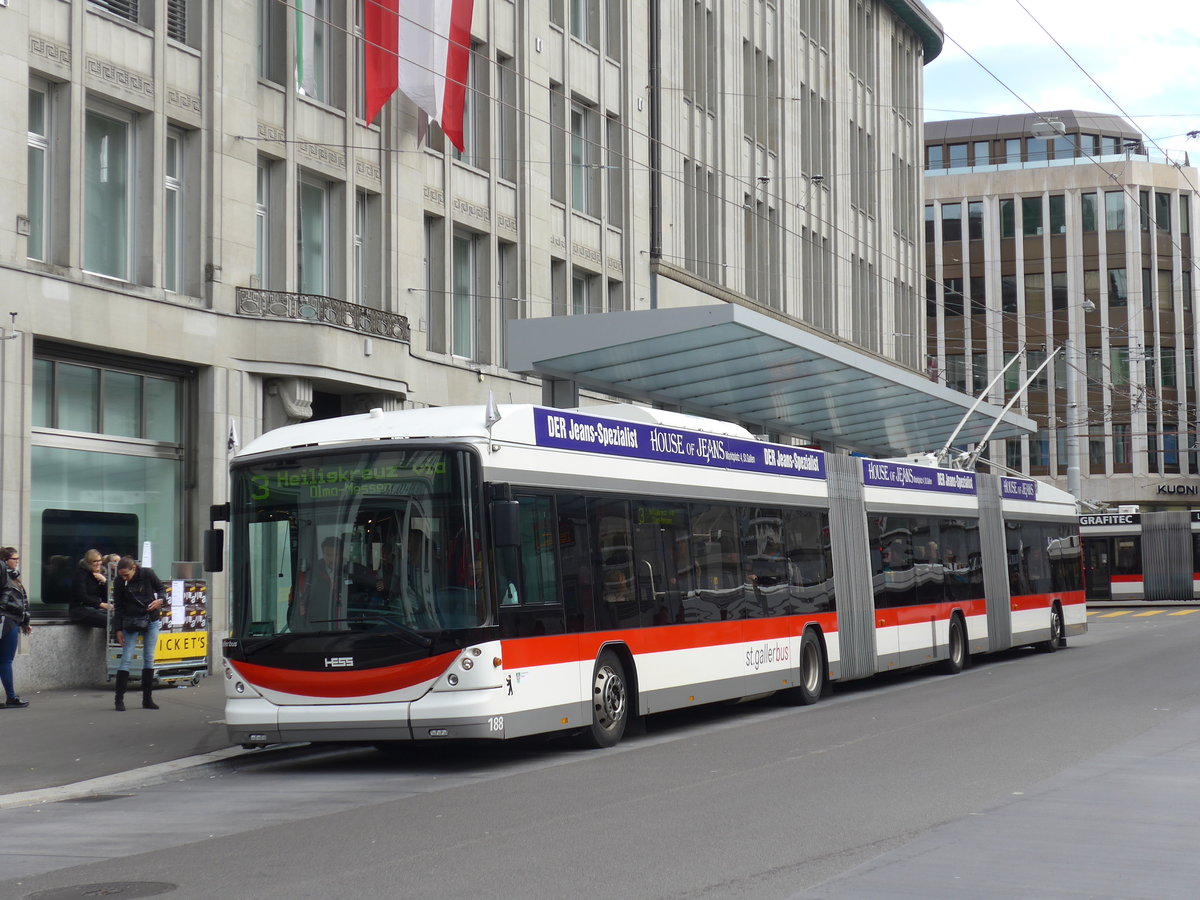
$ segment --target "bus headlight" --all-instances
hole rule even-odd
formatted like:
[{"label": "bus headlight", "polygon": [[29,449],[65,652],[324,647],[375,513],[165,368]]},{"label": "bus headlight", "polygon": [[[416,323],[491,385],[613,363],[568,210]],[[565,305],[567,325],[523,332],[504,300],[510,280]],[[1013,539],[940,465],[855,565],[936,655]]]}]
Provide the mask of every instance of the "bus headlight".
[{"label": "bus headlight", "polygon": [[447,681],[450,686],[457,686],[459,682],[459,676],[455,673],[450,673],[447,677]]},{"label": "bus headlight", "polygon": [[474,664],[473,660],[469,657],[463,657],[460,662],[461,666],[464,670],[471,670]]}]

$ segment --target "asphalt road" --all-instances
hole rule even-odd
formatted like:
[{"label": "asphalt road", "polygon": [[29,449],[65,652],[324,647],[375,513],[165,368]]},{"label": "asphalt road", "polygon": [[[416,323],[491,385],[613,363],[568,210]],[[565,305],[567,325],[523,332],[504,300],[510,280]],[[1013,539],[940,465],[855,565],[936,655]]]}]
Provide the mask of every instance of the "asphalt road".
[{"label": "asphalt road", "polygon": [[[762,702],[652,718],[646,734],[632,736],[613,751],[579,751],[548,742],[437,749],[397,759],[367,749],[314,750],[274,761],[250,760],[121,794],[0,812],[0,896],[85,896],[85,885],[153,882],[173,886],[170,897],[675,897],[1193,897],[1198,874],[1190,854],[1172,856],[1177,839],[1194,845],[1195,818],[1155,838],[1166,807],[1200,802],[1188,754],[1200,745],[1200,614],[1108,617],[1105,609],[1091,616],[1091,631],[1055,655],[1021,651],[985,658],[958,676],[908,675],[842,687],[813,708],[793,709]],[[1172,778],[1145,779],[1114,799],[1109,790],[1085,790],[1133,766],[1172,765]],[[1135,836],[1154,853],[1118,860],[1122,826],[1138,822],[1146,826]],[[1039,828],[1032,848],[1021,838]]]}]

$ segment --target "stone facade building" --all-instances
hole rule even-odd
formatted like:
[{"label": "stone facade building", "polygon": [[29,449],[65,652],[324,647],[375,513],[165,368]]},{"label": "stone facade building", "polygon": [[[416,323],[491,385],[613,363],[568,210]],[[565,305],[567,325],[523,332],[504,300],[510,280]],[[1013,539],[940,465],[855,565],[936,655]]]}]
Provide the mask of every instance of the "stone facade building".
[{"label": "stone facade building", "polygon": [[[0,541],[21,547],[39,626],[17,675],[26,687],[84,682],[96,675],[100,636],[64,624],[64,575],[87,545],[137,554],[148,541],[159,574],[198,556],[210,504],[225,500],[227,461],[234,445],[284,423],[382,408],[502,401],[574,404],[579,390],[507,368],[507,323],[519,319],[733,303],[763,311],[913,373],[925,358],[920,227],[922,66],[941,49],[941,29],[918,0],[740,0],[475,0],[462,154],[398,94],[373,124],[362,120],[362,3],[316,0],[315,80],[308,90],[296,84],[296,5],[272,0],[41,0],[0,7],[0,50],[9,114],[0,151],[0,325]],[[213,639],[224,629],[220,575],[211,584]]]}]

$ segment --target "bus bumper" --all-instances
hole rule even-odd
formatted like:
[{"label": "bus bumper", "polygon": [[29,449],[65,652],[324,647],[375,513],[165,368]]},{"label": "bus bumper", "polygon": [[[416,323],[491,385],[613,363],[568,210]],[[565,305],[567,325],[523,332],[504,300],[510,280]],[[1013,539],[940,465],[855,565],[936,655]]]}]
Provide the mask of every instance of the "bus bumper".
[{"label": "bus bumper", "polygon": [[225,712],[227,732],[232,743],[256,745],[297,742],[367,742],[428,740],[503,739],[505,717],[494,714],[499,690],[432,692],[416,701],[383,703],[276,705],[261,697],[227,698]]}]

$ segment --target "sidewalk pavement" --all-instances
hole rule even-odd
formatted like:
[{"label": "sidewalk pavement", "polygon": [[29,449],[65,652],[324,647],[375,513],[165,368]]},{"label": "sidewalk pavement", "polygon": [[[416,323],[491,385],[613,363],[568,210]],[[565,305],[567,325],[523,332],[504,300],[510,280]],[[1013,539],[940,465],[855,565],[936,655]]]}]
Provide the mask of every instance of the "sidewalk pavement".
[{"label": "sidewalk pavement", "polygon": [[[0,808],[18,801],[14,794],[53,789],[107,776],[119,776],[139,769],[139,777],[146,775],[143,767],[169,764],[176,769],[247,752],[230,746],[223,723],[224,687],[220,675],[203,678],[197,687],[158,687],[153,693],[160,710],[142,710],[140,683],[134,682],[126,696],[127,712],[114,711],[112,688],[84,688],[21,692],[31,706],[23,709],[0,709]],[[46,799],[63,799],[64,791],[47,791]]]}]

